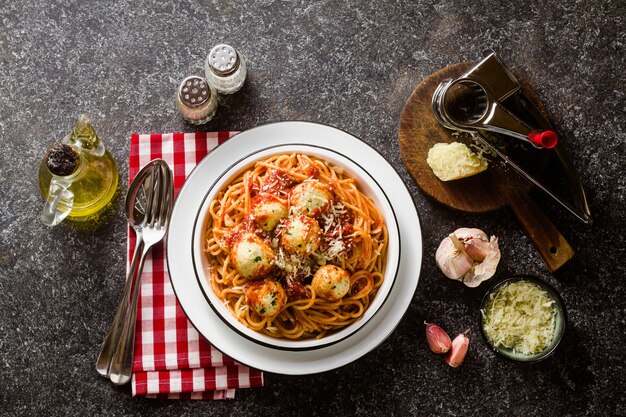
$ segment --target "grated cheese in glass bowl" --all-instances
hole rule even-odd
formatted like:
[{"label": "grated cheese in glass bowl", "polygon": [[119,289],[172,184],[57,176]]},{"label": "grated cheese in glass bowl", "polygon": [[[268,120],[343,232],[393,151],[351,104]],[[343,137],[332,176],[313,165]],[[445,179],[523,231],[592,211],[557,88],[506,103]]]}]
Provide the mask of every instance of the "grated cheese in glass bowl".
[{"label": "grated cheese in glass bowl", "polygon": [[487,291],[482,301],[480,313],[481,317],[481,329],[484,337],[490,347],[498,354],[508,359],[520,362],[535,362],[544,359],[552,354],[558,345],[565,331],[566,312],[561,298],[554,288],[546,283],[532,276],[514,276],[499,282]]}]

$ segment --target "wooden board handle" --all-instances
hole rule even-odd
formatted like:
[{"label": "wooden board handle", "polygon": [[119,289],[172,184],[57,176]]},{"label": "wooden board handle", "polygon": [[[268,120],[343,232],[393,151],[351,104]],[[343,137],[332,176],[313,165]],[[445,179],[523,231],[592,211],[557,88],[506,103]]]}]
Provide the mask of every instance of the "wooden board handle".
[{"label": "wooden board handle", "polygon": [[528,195],[519,193],[515,195],[511,195],[509,203],[518,219],[522,225],[526,233],[531,239],[548,268],[553,273],[571,259],[575,254],[573,249],[544,213]]}]

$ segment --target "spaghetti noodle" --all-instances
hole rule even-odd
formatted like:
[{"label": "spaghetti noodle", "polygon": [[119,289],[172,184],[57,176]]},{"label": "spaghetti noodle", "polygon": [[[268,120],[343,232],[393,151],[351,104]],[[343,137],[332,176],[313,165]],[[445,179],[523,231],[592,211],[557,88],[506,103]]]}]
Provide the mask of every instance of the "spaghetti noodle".
[{"label": "spaghetti noodle", "polygon": [[383,217],[372,201],[359,190],[355,180],[344,173],[342,168],[315,157],[302,154],[279,154],[257,162],[224,186],[210,203],[206,232],[206,253],[210,265],[209,278],[213,291],[235,317],[247,327],[275,338],[292,339],[320,338],[352,323],[364,314],[383,281],[388,236]]}]

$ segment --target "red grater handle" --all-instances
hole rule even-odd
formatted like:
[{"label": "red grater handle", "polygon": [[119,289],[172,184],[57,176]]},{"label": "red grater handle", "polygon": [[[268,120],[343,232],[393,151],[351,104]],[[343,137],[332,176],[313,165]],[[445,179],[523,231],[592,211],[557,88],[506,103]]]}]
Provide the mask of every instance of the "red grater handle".
[{"label": "red grater handle", "polygon": [[558,137],[555,131],[548,130],[538,133],[528,133],[528,139],[533,143],[540,147],[548,149],[554,148],[558,142]]}]

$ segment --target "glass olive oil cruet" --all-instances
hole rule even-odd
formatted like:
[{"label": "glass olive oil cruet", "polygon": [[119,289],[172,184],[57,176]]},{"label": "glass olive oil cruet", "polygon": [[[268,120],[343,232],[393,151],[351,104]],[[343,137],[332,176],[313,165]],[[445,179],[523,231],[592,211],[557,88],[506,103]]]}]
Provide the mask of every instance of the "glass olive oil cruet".
[{"label": "glass olive oil cruet", "polygon": [[55,226],[67,217],[77,221],[95,218],[99,213],[105,209],[115,194],[118,183],[118,170],[112,155],[106,149],[90,123],[89,118],[84,114],[79,116],[72,132],[49,149],[42,161],[39,170],[39,180],[40,190],[45,202],[41,217],[42,222],[49,226]]}]

